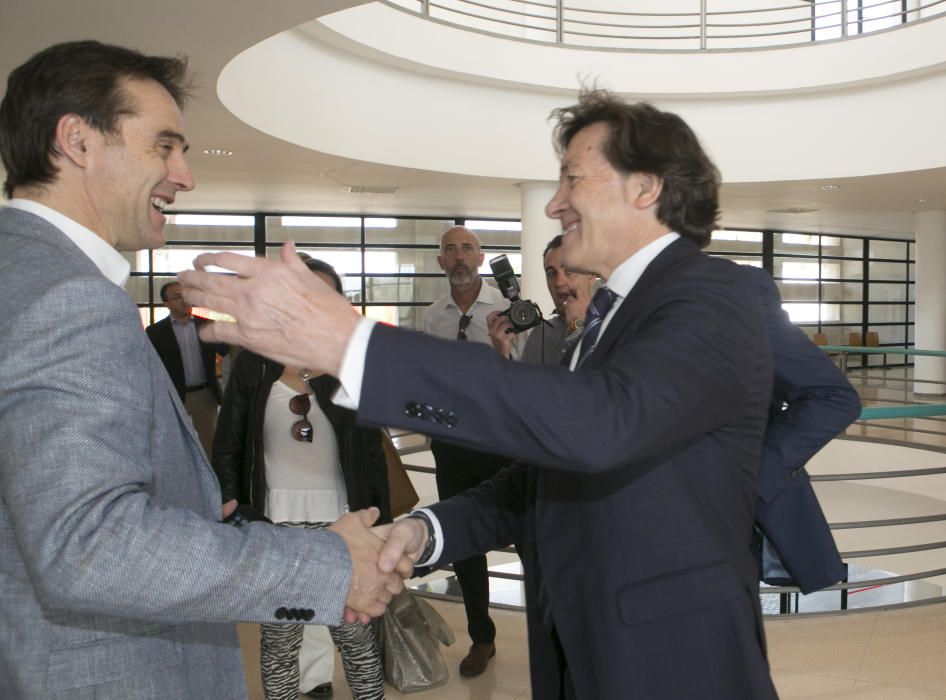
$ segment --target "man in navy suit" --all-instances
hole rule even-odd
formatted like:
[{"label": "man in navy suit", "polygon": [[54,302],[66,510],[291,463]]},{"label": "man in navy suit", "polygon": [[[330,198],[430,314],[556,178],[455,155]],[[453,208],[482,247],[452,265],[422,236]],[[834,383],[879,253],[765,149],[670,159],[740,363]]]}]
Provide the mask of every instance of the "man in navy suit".
[{"label": "man in navy suit", "polygon": [[774,585],[796,585],[806,594],[831,585],[844,578],[844,568],[826,520],[804,466],[819,450],[857,418],[861,408],[858,394],[833,362],[792,323],[782,308],[778,291],[770,275],[760,268],[744,268],[756,284],[765,314],[774,363],[775,379],[759,477],[756,521],[761,532],[754,546],[761,565],[760,579]]},{"label": "man in navy suit", "polygon": [[[244,345],[282,361],[335,374],[363,423],[414,429],[462,445],[489,449],[521,459],[485,483],[382,530],[389,539],[378,566],[389,571],[402,551],[418,564],[434,566],[518,541],[525,571],[533,696],[541,698],[773,698],[758,599],[758,570],[751,551],[758,470],[772,384],[772,364],[761,307],[751,279],[730,262],[700,252],[717,224],[719,174],[683,120],[645,104],[626,104],[606,92],[583,92],[578,104],[556,111],[561,183],[546,212],[562,224],[564,265],[608,279],[608,290],[596,294],[580,340],[563,367],[511,363],[483,345],[448,342],[359,319],[311,279],[286,245],[281,263],[221,253],[198,257],[198,270],[181,274],[187,301],[236,315],[238,324],[215,324],[202,330],[203,339]],[[210,274],[202,269],[213,263],[238,272],[237,277]]]}]

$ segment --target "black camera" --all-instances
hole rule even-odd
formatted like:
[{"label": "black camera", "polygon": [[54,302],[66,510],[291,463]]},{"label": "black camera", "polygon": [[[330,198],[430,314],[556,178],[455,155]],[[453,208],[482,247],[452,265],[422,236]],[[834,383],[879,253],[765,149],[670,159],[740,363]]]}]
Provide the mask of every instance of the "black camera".
[{"label": "black camera", "polygon": [[534,302],[520,298],[520,288],[514,272],[508,260],[507,256],[503,254],[491,259],[489,263],[498,286],[503,296],[511,302],[509,308],[499,314],[508,317],[512,325],[512,332],[519,333],[538,325],[542,322],[541,310]]}]

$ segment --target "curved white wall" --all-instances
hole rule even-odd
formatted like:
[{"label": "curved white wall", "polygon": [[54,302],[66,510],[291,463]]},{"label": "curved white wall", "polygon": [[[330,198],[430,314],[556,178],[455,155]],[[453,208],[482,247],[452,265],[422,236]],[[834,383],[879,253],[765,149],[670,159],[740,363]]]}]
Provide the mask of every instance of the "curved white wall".
[{"label": "curved white wall", "polygon": [[[271,38],[241,53],[229,63],[218,78],[218,96],[235,115],[255,128],[290,142],[333,155],[417,169],[524,180],[548,180],[557,170],[546,120],[549,111],[574,99],[557,88],[544,91],[464,81],[378,62],[313,38],[310,31],[296,29]],[[659,99],[656,104],[680,113],[694,127],[717,162],[727,183],[841,178],[945,167],[946,159],[946,71],[930,69],[924,73],[836,90],[708,99],[701,97]],[[946,21],[937,20],[877,36],[792,51],[853,50],[848,77],[855,75],[862,45],[916,31],[943,33]],[[780,50],[730,54],[745,73],[755,73],[755,64]],[[626,85],[619,65],[603,66],[598,81],[604,86]],[[686,55],[671,58],[686,61],[696,70],[704,60],[723,55]],[[875,64],[897,58],[886,54],[874,57]],[[665,73],[668,82],[687,70]],[[609,52],[612,62],[628,58]],[[769,77],[776,82],[784,80],[779,72]],[[572,89],[579,87],[574,74]]]}]

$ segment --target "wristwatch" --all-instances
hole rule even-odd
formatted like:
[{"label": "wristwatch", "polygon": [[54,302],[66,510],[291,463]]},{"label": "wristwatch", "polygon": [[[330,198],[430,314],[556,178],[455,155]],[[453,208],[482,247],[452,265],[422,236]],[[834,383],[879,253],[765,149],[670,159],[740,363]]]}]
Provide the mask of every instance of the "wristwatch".
[{"label": "wristwatch", "polygon": [[428,539],[425,547],[418,558],[415,563],[421,562],[425,563],[429,561],[436,548],[436,536],[433,524],[427,514],[419,511],[414,511],[407,517],[423,521],[427,530]]}]

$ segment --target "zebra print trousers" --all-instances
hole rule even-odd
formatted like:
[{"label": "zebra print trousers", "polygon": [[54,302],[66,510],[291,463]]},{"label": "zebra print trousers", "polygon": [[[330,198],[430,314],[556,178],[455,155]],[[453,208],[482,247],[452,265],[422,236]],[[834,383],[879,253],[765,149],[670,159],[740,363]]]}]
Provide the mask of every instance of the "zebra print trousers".
[{"label": "zebra print trousers", "polygon": [[[261,674],[265,700],[298,700],[300,679],[299,652],[302,644],[304,624],[273,624],[265,623],[260,625],[261,633]],[[339,651],[345,675],[354,700],[383,700],[385,695],[382,662],[376,638],[371,625],[365,625],[355,622],[328,628],[334,642]],[[292,523],[291,526],[299,526],[314,529],[324,527],[329,523]]]}]

